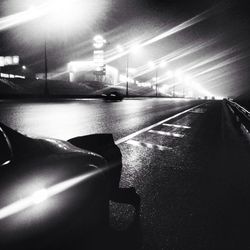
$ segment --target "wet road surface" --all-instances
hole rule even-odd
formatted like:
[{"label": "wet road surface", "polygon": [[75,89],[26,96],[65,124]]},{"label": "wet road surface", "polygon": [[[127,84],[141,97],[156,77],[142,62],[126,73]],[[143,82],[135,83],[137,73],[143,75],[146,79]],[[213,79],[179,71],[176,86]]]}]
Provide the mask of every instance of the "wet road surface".
[{"label": "wet road surface", "polygon": [[106,102],[96,99],[84,99],[80,100],[73,100],[44,102],[0,102],[0,120],[7,125],[24,133],[36,136],[42,136],[60,139],[68,139],[77,136],[95,133],[113,133],[115,140],[119,139],[125,136],[165,118],[197,104],[201,103],[201,101],[159,99],[136,99],[124,100],[121,102]]},{"label": "wet road surface", "polygon": [[136,136],[120,145],[123,154],[124,166],[122,178],[122,187],[135,186],[142,198],[142,203],[140,221],[136,225],[136,221],[128,223],[129,219],[133,221],[133,209],[126,205],[112,204],[112,223],[115,228],[122,229],[127,228],[126,233],[120,235],[120,239],[114,249],[120,245],[125,247],[121,249],[248,249],[250,245],[247,234],[250,220],[249,212],[250,202],[250,171],[248,167],[250,162],[249,147],[244,144],[243,140],[233,127],[228,128],[231,123],[229,116],[221,102],[214,102],[205,104],[182,115],[163,123]]},{"label": "wet road surface", "polygon": [[[164,100],[126,100],[120,103],[103,103],[98,100],[44,104],[38,103],[17,105],[13,103],[1,104],[1,120],[25,133],[67,139],[74,136],[96,132],[113,132],[116,142],[125,136],[126,140],[120,141],[119,146],[123,155],[123,170],[121,182],[122,187],[135,186],[142,199],[140,218],[134,221],[132,206],[124,204],[111,203],[110,210],[110,218],[111,228],[108,241],[103,245],[108,249],[248,249],[247,225],[250,221],[248,210],[250,206],[250,199],[249,186],[250,172],[246,165],[249,155],[244,149],[235,152],[235,147],[242,144],[240,136],[227,124],[231,124],[221,102],[209,102],[176,116],[175,115],[194,106],[202,104],[199,102]],[[237,172],[234,168],[238,164]],[[243,160],[239,162],[238,157]]]}]

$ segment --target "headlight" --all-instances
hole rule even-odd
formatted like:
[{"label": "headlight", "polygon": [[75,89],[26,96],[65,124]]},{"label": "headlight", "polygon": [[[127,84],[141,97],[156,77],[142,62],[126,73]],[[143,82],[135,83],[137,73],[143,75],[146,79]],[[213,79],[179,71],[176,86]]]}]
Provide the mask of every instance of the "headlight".
[{"label": "headlight", "polygon": [[44,202],[50,198],[79,184],[85,180],[98,174],[104,170],[96,169],[88,173],[85,173],[82,175],[66,180],[48,188],[43,188],[37,191],[36,191],[32,194],[9,205],[0,209],[0,220],[22,211],[26,209]]}]

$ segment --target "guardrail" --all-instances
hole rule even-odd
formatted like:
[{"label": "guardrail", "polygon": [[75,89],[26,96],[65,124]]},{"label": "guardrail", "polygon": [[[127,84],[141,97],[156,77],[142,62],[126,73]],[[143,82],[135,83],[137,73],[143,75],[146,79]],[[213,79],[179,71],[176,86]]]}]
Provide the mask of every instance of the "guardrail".
[{"label": "guardrail", "polygon": [[227,99],[225,99],[227,105],[233,114],[234,114],[237,125],[247,132],[250,133],[250,112],[241,106],[237,103]]}]

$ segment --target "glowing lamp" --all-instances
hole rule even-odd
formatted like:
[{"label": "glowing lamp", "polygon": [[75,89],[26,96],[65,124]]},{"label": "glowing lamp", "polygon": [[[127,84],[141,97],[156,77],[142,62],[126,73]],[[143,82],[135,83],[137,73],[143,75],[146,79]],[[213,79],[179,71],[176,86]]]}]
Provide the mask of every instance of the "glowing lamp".
[{"label": "glowing lamp", "polygon": [[103,48],[104,44],[105,46],[106,40],[100,35],[96,35],[93,39],[94,42],[93,45],[96,49],[100,49]]},{"label": "glowing lamp", "polygon": [[33,194],[31,197],[31,199],[34,205],[35,204],[39,204],[45,201],[49,198],[49,194],[48,190],[44,189],[42,189],[34,193]]}]

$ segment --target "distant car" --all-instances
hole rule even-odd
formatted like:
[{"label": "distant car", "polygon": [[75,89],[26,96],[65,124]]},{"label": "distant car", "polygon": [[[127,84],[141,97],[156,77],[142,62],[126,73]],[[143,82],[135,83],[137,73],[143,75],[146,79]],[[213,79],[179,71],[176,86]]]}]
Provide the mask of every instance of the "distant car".
[{"label": "distant car", "polygon": [[122,94],[116,91],[113,91],[108,93],[102,94],[102,98],[103,97],[105,101],[122,101],[124,97],[123,96]]}]

